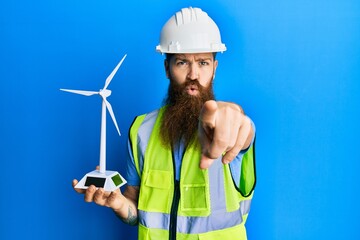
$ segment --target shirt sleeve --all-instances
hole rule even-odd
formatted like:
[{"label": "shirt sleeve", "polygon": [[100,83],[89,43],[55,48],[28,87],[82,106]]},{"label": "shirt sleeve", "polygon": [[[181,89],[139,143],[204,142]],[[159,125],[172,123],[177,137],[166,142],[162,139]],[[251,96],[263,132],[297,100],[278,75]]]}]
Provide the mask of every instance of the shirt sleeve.
[{"label": "shirt sleeve", "polygon": [[255,125],[251,119],[251,123],[254,131],[254,135],[251,143],[248,148],[241,151],[239,153],[233,161],[229,165],[232,177],[237,189],[244,197],[249,196],[252,192],[255,186],[255,150],[254,150],[256,130]]},{"label": "shirt sleeve", "polygon": [[127,160],[126,171],[127,177],[126,181],[127,180],[128,185],[133,186],[140,186],[140,178],[136,170],[134,159],[133,157],[131,145],[129,139],[128,142],[128,150],[129,156]]}]

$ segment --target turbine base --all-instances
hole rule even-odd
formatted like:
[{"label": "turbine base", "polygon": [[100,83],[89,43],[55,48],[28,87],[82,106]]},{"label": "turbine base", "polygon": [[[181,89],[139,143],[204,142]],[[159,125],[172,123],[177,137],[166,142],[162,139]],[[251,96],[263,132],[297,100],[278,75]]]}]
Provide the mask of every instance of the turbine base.
[{"label": "turbine base", "polygon": [[93,185],[98,188],[102,188],[106,191],[110,192],[115,190],[126,184],[128,182],[116,171],[107,171],[104,173],[100,173],[100,171],[96,170],[93,171],[88,173],[79,181],[75,187],[75,188],[86,189],[91,185]]}]

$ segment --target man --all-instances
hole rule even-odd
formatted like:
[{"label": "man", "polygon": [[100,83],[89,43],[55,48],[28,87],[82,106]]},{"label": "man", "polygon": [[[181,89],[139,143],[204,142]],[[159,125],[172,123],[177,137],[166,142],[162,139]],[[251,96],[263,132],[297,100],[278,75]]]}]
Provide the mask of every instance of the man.
[{"label": "man", "polygon": [[[162,108],[135,118],[129,133],[129,151],[131,158],[128,164],[128,184],[123,194],[118,190],[110,193],[92,186],[85,190],[75,189],[80,193],[85,193],[85,202],[94,202],[99,205],[109,207],[126,223],[139,226],[139,239],[203,239],[240,240],[247,239],[244,225],[249,211],[255,182],[254,147],[254,127],[251,120],[245,115],[241,107],[233,103],[215,101],[212,86],[218,62],[215,57],[217,52],[226,51],[225,45],[221,43],[220,33],[217,26],[209,16],[199,8],[185,8],[178,12],[164,25],[157,50],[167,55],[164,64],[167,77],[170,81],[168,95]],[[74,179],[73,186],[78,182]]]}]

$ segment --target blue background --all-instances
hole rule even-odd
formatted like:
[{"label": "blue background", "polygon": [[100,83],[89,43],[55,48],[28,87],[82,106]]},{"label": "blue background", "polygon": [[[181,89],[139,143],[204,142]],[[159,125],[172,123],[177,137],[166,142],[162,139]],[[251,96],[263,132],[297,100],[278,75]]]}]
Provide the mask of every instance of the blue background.
[{"label": "blue background", "polygon": [[136,228],[125,225],[108,209],[83,202],[82,196],[75,193],[70,185],[73,178],[80,178],[98,164],[101,100],[97,97],[86,97],[60,92],[59,88],[95,90],[102,88],[106,78],[124,54],[129,54],[109,87],[114,92],[109,98],[123,134],[120,138],[108,117],[107,169],[117,170],[124,175],[125,169],[127,131],[134,117],[159,107],[165,95],[168,83],[163,70],[163,57],[155,52],[161,27],[170,16],[182,7],[197,6],[208,12],[220,27],[228,51],[218,57],[219,65],[215,82],[215,92],[218,99],[238,102],[257,125],[257,188],[247,225],[249,239],[359,239],[360,206],[358,201],[360,160],[358,137],[360,133],[359,95],[360,65],[360,2],[356,0],[260,0],[252,1],[234,0],[178,1],[115,1],[24,0],[20,1],[1,1],[0,6],[1,152],[0,239],[136,239]]}]

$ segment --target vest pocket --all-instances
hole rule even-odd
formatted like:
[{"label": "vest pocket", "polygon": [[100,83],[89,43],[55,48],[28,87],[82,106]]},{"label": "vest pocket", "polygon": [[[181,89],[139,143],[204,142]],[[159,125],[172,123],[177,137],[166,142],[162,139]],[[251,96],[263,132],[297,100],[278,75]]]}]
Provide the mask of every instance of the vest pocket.
[{"label": "vest pocket", "polygon": [[150,170],[147,172],[143,172],[143,179],[140,192],[139,209],[148,211],[161,212],[165,213],[169,212],[172,195],[172,191],[170,191],[171,187],[173,184],[173,180],[172,173],[170,172],[158,170]]},{"label": "vest pocket", "polygon": [[209,202],[206,186],[205,184],[184,184],[182,185],[181,186],[181,199],[180,197],[181,205],[181,210],[189,216],[194,215],[201,216],[205,216],[209,214],[210,213]]}]

